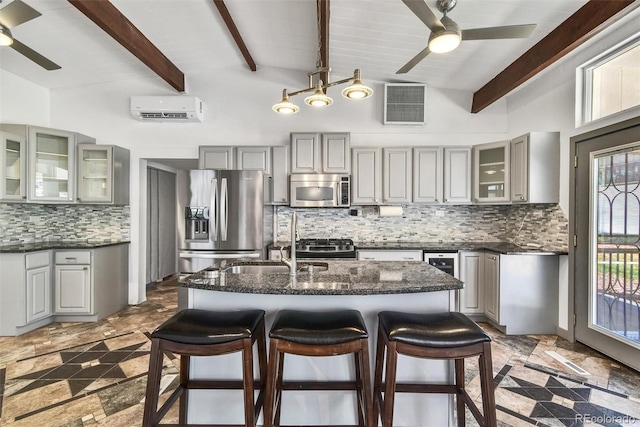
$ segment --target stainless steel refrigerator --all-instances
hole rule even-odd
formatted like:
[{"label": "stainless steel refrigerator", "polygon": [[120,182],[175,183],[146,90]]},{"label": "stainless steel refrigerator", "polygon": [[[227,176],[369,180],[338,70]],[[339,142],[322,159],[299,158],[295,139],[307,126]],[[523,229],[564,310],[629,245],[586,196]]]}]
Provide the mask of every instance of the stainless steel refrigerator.
[{"label": "stainless steel refrigerator", "polygon": [[265,259],[266,248],[271,242],[273,234],[273,208],[270,204],[270,177],[261,171],[241,170],[179,170],[176,175],[177,231],[178,268],[181,277],[211,266],[217,266],[223,260],[252,259]]}]

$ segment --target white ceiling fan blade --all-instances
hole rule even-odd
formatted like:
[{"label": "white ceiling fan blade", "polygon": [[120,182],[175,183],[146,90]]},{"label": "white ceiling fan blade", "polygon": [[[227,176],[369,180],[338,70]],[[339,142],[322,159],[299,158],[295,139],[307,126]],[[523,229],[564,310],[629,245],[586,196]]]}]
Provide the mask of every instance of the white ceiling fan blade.
[{"label": "white ceiling fan blade", "polygon": [[9,46],[37,64],[49,71],[54,70],[62,68],[61,67],[27,46],[20,42],[14,38],[13,44]]},{"label": "white ceiling fan blade", "polygon": [[15,0],[0,10],[0,25],[10,29],[16,26],[38,17],[42,14],[20,0]]},{"label": "white ceiling fan blade", "polygon": [[400,69],[395,73],[398,74],[404,74],[408,72],[413,68],[428,55],[429,55],[431,51],[430,51],[429,47],[426,47]]},{"label": "white ceiling fan blade", "polygon": [[436,32],[444,30],[444,26],[430,8],[425,2],[424,0],[402,0],[409,8],[432,32]]},{"label": "white ceiling fan blade", "polygon": [[462,30],[462,40],[475,40],[498,39],[528,38],[536,27],[536,24],[527,24],[523,25],[504,26],[496,27],[492,27],[473,29]]}]

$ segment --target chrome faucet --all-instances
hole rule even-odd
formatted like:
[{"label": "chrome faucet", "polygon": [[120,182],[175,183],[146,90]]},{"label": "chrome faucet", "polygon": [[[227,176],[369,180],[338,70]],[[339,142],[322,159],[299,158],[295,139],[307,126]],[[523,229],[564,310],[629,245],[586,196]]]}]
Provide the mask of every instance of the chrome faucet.
[{"label": "chrome faucet", "polygon": [[298,235],[297,228],[297,213],[293,211],[291,219],[291,238],[290,255],[288,259],[284,255],[283,247],[280,248],[281,257],[284,264],[288,266],[290,271],[290,276],[295,277],[297,276],[297,268],[296,247],[296,243]]}]

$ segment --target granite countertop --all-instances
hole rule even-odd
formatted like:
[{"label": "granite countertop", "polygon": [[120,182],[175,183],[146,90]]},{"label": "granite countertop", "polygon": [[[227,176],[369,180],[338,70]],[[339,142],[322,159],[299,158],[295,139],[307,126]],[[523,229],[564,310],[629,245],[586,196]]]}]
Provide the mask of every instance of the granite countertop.
[{"label": "granite countertop", "polygon": [[[322,262],[299,262],[298,267],[303,269],[295,279],[287,273],[267,274],[245,273],[229,273],[221,269],[217,277],[207,278],[208,269],[187,277],[180,285],[184,287],[227,292],[265,294],[298,295],[361,295],[400,294],[454,290],[463,288],[463,283],[451,276],[425,263],[420,262],[332,261]],[[237,265],[283,265],[282,263],[265,261],[263,262],[237,262],[226,265],[227,267]],[[304,270],[309,264],[322,268],[326,266],[326,271],[320,271],[310,274]]]},{"label": "granite countertop", "polygon": [[[519,245],[509,242],[497,241],[485,242],[406,242],[372,241],[374,242],[355,242],[356,249],[367,250],[423,250],[431,252],[460,251],[472,251],[487,250],[502,254],[528,254],[551,255],[565,255],[569,252],[565,249],[551,249],[535,246]],[[271,248],[278,248],[281,246],[289,247],[290,242],[276,242],[268,247]]]},{"label": "granite countertop", "polygon": [[50,240],[52,241],[32,242],[25,243],[25,242],[5,244],[0,245],[0,253],[23,253],[47,250],[82,249],[91,249],[108,246],[124,244],[129,244],[129,241],[115,240],[70,240],[66,241],[62,240]]}]

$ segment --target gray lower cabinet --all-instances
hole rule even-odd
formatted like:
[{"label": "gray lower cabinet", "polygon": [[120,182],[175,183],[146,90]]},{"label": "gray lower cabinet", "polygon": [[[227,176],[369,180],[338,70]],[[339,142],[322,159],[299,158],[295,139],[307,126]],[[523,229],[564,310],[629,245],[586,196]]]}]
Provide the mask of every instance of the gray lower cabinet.
[{"label": "gray lower cabinet", "polygon": [[0,288],[0,336],[13,336],[20,335],[55,321],[97,321],[125,307],[128,301],[128,244],[121,244],[79,251],[75,250],[49,250],[26,253],[0,253],[0,271],[2,271],[2,282]]},{"label": "gray lower cabinet", "polygon": [[499,324],[500,324],[500,255],[493,253],[485,253],[484,262],[484,275],[485,301],[485,313],[488,318]]},{"label": "gray lower cabinet", "polygon": [[484,275],[485,267],[485,253],[481,251],[468,252],[464,251],[460,253],[460,265],[459,270],[460,280],[464,282],[464,288],[458,291],[457,299],[458,303],[458,310],[463,313],[473,315],[484,315],[485,309],[485,279]]}]

